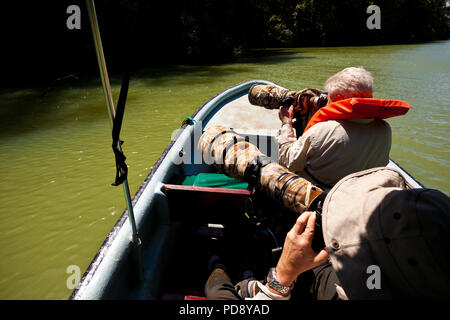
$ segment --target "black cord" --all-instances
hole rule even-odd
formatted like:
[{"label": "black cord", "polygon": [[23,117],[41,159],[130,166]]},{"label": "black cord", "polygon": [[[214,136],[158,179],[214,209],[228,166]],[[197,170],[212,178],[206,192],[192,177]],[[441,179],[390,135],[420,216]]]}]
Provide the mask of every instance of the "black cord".
[{"label": "black cord", "polygon": [[126,101],[129,85],[130,75],[129,71],[126,71],[122,82],[116,113],[113,123],[112,136],[112,148],[115,156],[116,164],[116,175],[115,182],[111,185],[117,186],[123,183],[127,178],[128,168],[125,162],[126,158],[121,148],[124,141],[120,140],[120,133],[125,109]]}]

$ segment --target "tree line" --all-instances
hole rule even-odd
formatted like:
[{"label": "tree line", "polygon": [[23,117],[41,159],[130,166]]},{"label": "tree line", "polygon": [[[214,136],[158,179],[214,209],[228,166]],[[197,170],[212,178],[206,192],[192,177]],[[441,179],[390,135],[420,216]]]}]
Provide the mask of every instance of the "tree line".
[{"label": "tree line", "polygon": [[[411,43],[423,42],[448,38],[448,10],[445,0],[380,0],[376,1],[362,0],[182,0],[151,1],[129,0],[95,0],[108,67],[114,70],[120,70],[131,63],[133,68],[176,63],[216,63],[251,54],[254,48],[282,47],[368,45]],[[63,0],[47,3],[36,1],[14,3],[10,9],[4,9],[5,17],[1,22],[2,42],[6,52],[3,84],[23,83],[30,79],[48,81],[76,72],[97,71],[95,56],[85,2],[81,0]],[[67,30],[65,20],[69,17],[65,9],[73,3],[81,7],[81,30]],[[366,8],[372,4],[380,7],[381,29],[368,29],[366,23],[369,15]]]}]

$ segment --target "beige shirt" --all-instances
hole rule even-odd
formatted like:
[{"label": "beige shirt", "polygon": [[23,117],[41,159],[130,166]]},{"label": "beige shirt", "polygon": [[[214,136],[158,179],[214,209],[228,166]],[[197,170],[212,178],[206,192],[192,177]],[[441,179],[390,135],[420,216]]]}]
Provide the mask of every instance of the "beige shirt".
[{"label": "beige shirt", "polygon": [[349,174],[374,167],[384,166],[388,164],[392,139],[390,126],[386,121],[378,119],[352,119],[350,120],[332,120],[316,124],[308,130],[297,140],[293,129],[288,125],[282,126],[276,138],[279,144],[279,164],[285,166],[291,171],[307,179],[316,184],[321,183],[331,186]]}]

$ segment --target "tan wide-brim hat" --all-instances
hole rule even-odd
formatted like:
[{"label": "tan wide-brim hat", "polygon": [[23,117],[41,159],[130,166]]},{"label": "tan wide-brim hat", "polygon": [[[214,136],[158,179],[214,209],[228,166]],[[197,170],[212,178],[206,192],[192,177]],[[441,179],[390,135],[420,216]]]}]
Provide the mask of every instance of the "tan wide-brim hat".
[{"label": "tan wide-brim hat", "polygon": [[426,189],[412,189],[400,173],[392,168],[381,167],[367,170],[349,175],[338,182],[330,191],[324,203],[322,224],[324,240],[333,266],[349,299],[362,299],[419,298],[450,298],[450,201],[446,195],[436,190]]}]

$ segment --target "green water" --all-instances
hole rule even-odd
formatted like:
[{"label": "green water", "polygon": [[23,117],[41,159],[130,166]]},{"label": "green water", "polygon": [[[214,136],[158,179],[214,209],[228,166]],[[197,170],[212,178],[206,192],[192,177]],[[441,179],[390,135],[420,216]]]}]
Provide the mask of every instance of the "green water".
[{"label": "green water", "polygon": [[[125,208],[122,188],[109,186],[114,181],[115,169],[111,145],[110,125],[99,79],[74,81],[74,87],[54,88],[42,97],[44,89],[4,90],[0,91],[0,160],[2,176],[0,187],[1,208],[0,213],[0,299],[67,299],[71,292],[66,285],[68,265],[77,265],[84,272],[109,231]],[[391,157],[427,187],[437,188],[449,195],[450,163],[449,138],[450,102],[450,41],[419,45],[269,50],[259,57],[243,59],[240,63],[197,67],[185,66],[144,70],[135,76],[131,83],[121,138],[125,140],[124,151],[127,156],[131,194],[135,192],[169,141],[173,130],[179,127],[184,117],[190,115],[210,97],[235,84],[252,79],[265,79],[295,90],[305,87],[321,87],[327,78],[344,67],[362,66],[371,71],[375,79],[374,97],[403,99],[415,107],[407,115],[389,120],[393,130],[393,141]],[[113,92],[117,101],[119,86],[118,80],[113,80]]]}]

